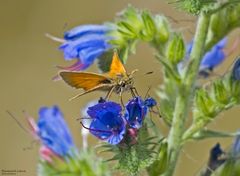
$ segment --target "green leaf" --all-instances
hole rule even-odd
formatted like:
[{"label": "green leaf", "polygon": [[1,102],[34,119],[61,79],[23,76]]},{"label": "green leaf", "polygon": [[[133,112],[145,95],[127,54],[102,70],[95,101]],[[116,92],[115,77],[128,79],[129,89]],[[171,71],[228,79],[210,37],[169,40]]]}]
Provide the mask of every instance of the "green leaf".
[{"label": "green leaf", "polygon": [[208,138],[225,137],[234,137],[239,135],[239,133],[230,133],[219,131],[215,131],[206,129],[202,129],[204,130],[201,130],[196,133],[192,136],[192,139],[199,140],[205,139]]},{"label": "green leaf", "polygon": [[89,150],[90,151],[81,151],[81,156],[80,154],[76,153],[72,156],[67,157],[63,158],[54,159],[50,164],[49,162],[42,160],[40,160],[38,164],[38,175],[41,176],[80,176],[78,175],[85,176],[109,176],[109,171],[107,170],[106,163],[103,163],[101,159],[97,158],[96,157],[93,152]]},{"label": "green leaf", "polygon": [[142,22],[140,15],[140,12],[135,8],[130,5],[124,10],[122,10],[124,11],[120,13],[121,20],[123,20],[133,25],[134,24],[135,31],[138,31],[135,33],[139,33],[139,32],[142,28],[143,25]]},{"label": "green leaf", "polygon": [[161,63],[164,67],[164,70],[165,68],[167,75],[168,73],[168,77],[173,78],[176,82],[180,83],[181,81],[180,77],[179,76],[177,72],[176,74],[176,71],[172,68],[170,64],[165,61],[165,60],[160,57],[162,56],[157,55],[156,56]]},{"label": "green leaf", "polygon": [[157,30],[155,23],[152,16],[147,11],[143,11],[141,15],[144,26],[144,28],[142,29],[140,37],[145,41],[149,41],[153,40],[155,34]]},{"label": "green leaf", "polygon": [[118,29],[117,29],[123,36],[124,37],[128,38],[131,39],[137,38],[135,37],[138,35],[135,30],[134,27],[135,26],[131,26],[134,24],[130,24],[124,21],[120,21],[117,23]]},{"label": "green leaf", "polygon": [[169,42],[167,46],[166,52],[165,56],[166,54],[167,59],[169,59],[169,61],[173,64],[171,65],[175,65],[179,63],[185,56],[185,46],[184,42],[182,38],[179,34],[174,34],[172,37],[172,38]]},{"label": "green leaf", "polygon": [[158,176],[165,172],[166,168],[167,170],[168,164],[168,145],[166,141],[165,141],[163,142],[162,142],[159,149],[158,154],[155,161],[150,165],[147,169],[149,176]]},{"label": "green leaf", "polygon": [[170,36],[171,31],[170,33],[169,25],[165,17],[158,15],[156,15],[155,18],[155,23],[157,27],[157,31],[155,36],[154,41],[155,42],[157,46],[162,44],[162,45],[167,42]]},{"label": "green leaf", "polygon": [[209,11],[213,9],[214,9],[215,5],[214,3],[218,2],[216,1],[218,0],[184,0],[178,1],[180,0],[174,0],[176,1],[171,1],[171,3],[175,2],[175,6],[176,4],[177,8],[179,8],[187,12],[192,14],[197,15],[202,11]]},{"label": "green leaf", "polygon": [[188,139],[192,137],[193,135],[201,130],[210,122],[215,118],[216,118],[218,114],[225,110],[226,110],[236,105],[240,104],[240,81],[234,81],[231,76],[231,74],[227,74],[223,77],[221,77],[217,79],[210,84],[206,87],[201,88],[197,90],[195,96],[194,100],[193,119],[192,125],[187,129],[183,136],[183,139]]},{"label": "green leaf", "polygon": [[229,102],[231,97],[230,98],[230,93],[227,91],[223,81],[221,80],[216,80],[213,85],[212,88],[213,86],[213,96],[215,97],[215,101],[218,102],[223,105],[223,106]]},{"label": "green leaf", "polygon": [[240,27],[240,1],[238,0],[236,1],[231,3],[230,1],[225,3],[229,3],[229,5],[221,9],[212,15],[211,14],[210,26],[207,38],[206,45],[206,51],[210,50],[214,45],[228,34],[233,30],[239,27]]},{"label": "green leaf", "polygon": [[215,117],[216,113],[216,108],[215,103],[211,97],[209,96],[208,92],[202,89],[196,91],[195,100],[195,104],[196,106],[199,110],[204,116],[212,118],[213,117]]},{"label": "green leaf", "polygon": [[235,171],[235,161],[232,159],[230,159],[226,161],[223,166],[218,168],[212,175],[221,176],[239,176],[235,174],[237,174]]}]

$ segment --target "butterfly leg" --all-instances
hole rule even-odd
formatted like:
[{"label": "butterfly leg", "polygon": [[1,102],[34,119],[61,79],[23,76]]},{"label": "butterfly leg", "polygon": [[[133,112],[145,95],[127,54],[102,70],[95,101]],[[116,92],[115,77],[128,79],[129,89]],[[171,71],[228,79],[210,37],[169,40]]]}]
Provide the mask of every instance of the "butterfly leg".
[{"label": "butterfly leg", "polygon": [[105,100],[108,100],[113,92],[113,91],[115,87],[114,86],[112,87],[111,88],[108,92],[105,98]]},{"label": "butterfly leg", "polygon": [[156,107],[157,111],[156,111],[151,108],[149,111],[151,113],[153,113],[159,116],[159,118],[162,118],[162,116],[158,107],[157,108],[157,104]]},{"label": "butterfly leg", "polygon": [[134,97],[139,96],[139,95],[136,88],[135,87],[131,87],[131,92],[133,96]]},{"label": "butterfly leg", "polygon": [[124,103],[122,97],[123,90],[121,89],[120,93],[119,94],[120,101],[123,108],[125,109]]},{"label": "butterfly leg", "polygon": [[136,96],[133,90],[131,89],[130,89],[132,97],[136,97]]},{"label": "butterfly leg", "polygon": [[150,112],[150,121],[149,122],[151,123],[150,126],[147,127],[150,128],[154,126],[155,126],[155,124],[152,119],[153,119],[151,111]]}]

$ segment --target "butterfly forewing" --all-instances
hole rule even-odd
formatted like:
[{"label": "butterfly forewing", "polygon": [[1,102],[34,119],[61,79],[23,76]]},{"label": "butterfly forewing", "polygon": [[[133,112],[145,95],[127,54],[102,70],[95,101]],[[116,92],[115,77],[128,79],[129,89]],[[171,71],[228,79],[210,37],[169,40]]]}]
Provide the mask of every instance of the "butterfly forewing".
[{"label": "butterfly forewing", "polygon": [[117,52],[114,52],[114,53],[111,65],[110,66],[110,70],[108,74],[111,78],[113,78],[119,75],[126,76],[126,71],[121,61],[120,62],[120,58],[118,56]]},{"label": "butterfly forewing", "polygon": [[103,75],[95,74],[96,73],[80,72],[66,72],[64,71],[59,73],[63,80],[68,84],[73,87],[78,88],[76,89],[81,88],[85,90],[85,91],[93,89],[93,88],[97,87],[101,84],[111,84],[111,79]]}]

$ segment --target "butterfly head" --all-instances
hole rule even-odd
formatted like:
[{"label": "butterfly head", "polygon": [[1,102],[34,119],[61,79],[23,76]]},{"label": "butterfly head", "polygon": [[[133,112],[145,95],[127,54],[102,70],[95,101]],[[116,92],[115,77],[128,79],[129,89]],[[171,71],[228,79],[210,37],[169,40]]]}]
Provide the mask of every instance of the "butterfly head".
[{"label": "butterfly head", "polygon": [[131,77],[125,76],[127,77],[123,77],[119,82],[120,87],[125,90],[129,90],[132,86],[133,87],[134,82],[133,77]]}]

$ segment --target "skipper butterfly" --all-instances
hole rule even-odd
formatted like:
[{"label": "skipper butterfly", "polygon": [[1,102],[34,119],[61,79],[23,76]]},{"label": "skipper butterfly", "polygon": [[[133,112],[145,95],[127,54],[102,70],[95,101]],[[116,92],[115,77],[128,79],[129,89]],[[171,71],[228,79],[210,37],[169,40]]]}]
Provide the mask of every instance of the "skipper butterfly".
[{"label": "skipper butterfly", "polygon": [[111,96],[112,92],[114,92],[120,95],[120,98],[122,96],[122,92],[130,90],[134,96],[138,93],[133,85],[134,81],[133,80],[133,74],[138,70],[134,70],[129,74],[127,73],[125,68],[121,62],[119,57],[118,56],[117,52],[114,52],[109,72],[105,74],[100,74],[88,72],[75,72],[63,71],[59,73],[59,74],[64,81],[69,85],[77,89],[82,89],[85,91],[75,96],[70,99],[71,100],[88,93],[98,90],[104,91],[108,91],[108,92],[105,99],[107,99]]}]

